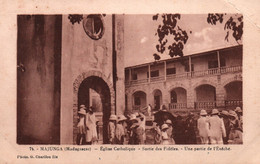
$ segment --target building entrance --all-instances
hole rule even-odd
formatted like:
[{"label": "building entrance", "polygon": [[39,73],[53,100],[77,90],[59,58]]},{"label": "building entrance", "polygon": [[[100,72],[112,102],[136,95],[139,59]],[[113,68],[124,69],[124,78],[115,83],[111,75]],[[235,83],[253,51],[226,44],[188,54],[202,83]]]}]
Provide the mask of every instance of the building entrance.
[{"label": "building entrance", "polygon": [[87,107],[88,107],[92,106],[93,108],[94,113],[96,117],[96,124],[98,139],[100,144],[104,144],[108,143],[107,126],[110,114],[111,114],[111,102],[110,91],[108,86],[105,81],[101,78],[96,76],[90,76],[85,79],[80,85],[78,93],[78,108],[79,110],[79,106],[83,104]]}]

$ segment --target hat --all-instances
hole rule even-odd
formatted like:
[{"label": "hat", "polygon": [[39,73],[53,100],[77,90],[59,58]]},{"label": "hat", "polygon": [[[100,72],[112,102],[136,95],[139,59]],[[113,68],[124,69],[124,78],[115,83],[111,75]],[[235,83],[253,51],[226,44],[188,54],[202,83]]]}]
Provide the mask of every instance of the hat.
[{"label": "hat", "polygon": [[128,119],[123,115],[119,115],[121,116],[118,116],[118,122],[121,121]]},{"label": "hat", "polygon": [[207,115],[206,109],[205,111],[203,108],[200,112],[201,117],[202,116]]},{"label": "hat", "polygon": [[112,116],[111,114],[109,120],[113,121],[117,120],[117,119],[116,115],[112,114]]},{"label": "hat", "polygon": [[172,124],[172,121],[168,119],[167,119],[165,123],[168,124]]},{"label": "hat", "polygon": [[166,106],[164,105],[162,105],[162,111],[167,111]]},{"label": "hat", "polygon": [[130,128],[133,128],[139,126],[141,124],[139,122],[135,122],[135,124],[134,122]]},{"label": "hat", "polygon": [[211,114],[214,115],[214,114],[218,114],[219,113],[218,109],[213,109]]},{"label": "hat", "polygon": [[80,108],[82,108],[86,109],[86,107],[83,103],[81,106],[80,104]]},{"label": "hat", "polygon": [[136,115],[135,114],[131,114],[130,116],[130,120],[136,120]]},{"label": "hat", "polygon": [[236,115],[235,111],[231,110],[229,112],[229,116],[231,116],[237,118],[237,113]]},{"label": "hat", "polygon": [[242,112],[242,111],[240,107],[236,107],[235,112],[243,113]]},{"label": "hat", "polygon": [[140,115],[138,114],[140,113],[136,112],[134,114],[136,117]]},{"label": "hat", "polygon": [[163,130],[164,129],[168,129],[169,128],[167,124],[163,124],[161,128]]},{"label": "hat", "polygon": [[85,111],[82,107],[78,112],[78,114],[86,115],[86,109]]},{"label": "hat", "polygon": [[220,113],[227,116],[229,115],[228,111],[224,110]]}]

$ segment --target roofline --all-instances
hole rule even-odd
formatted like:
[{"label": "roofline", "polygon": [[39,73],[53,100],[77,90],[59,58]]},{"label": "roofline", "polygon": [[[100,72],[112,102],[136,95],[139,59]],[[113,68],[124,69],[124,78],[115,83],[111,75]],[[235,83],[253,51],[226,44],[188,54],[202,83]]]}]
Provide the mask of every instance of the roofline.
[{"label": "roofline", "polygon": [[239,45],[227,47],[211,50],[203,52],[196,53],[192,54],[186,55],[182,57],[173,58],[167,59],[151,62],[141,64],[125,67],[125,69],[132,68],[137,68],[146,66],[150,64],[152,64],[156,62],[158,64],[162,63],[166,61],[172,61],[179,60],[181,58],[186,58],[190,56],[194,56],[192,57],[196,56],[196,57],[200,56],[207,55],[214,52],[221,51],[230,50],[228,49],[242,48],[243,45],[241,45],[243,44]]}]

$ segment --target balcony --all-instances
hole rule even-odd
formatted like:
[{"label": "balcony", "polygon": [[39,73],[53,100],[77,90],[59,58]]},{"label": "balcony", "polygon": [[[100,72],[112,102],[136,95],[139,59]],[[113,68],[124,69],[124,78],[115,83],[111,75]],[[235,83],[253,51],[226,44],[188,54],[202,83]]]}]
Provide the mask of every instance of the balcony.
[{"label": "balcony", "polygon": [[[178,74],[166,75],[166,79],[165,76],[153,77],[150,78],[150,82],[160,82],[165,80],[178,79],[192,78],[210,76],[215,75],[219,75],[223,74],[230,73],[242,72],[242,66],[234,66],[230,67],[226,67],[216,68],[199,71],[187,72],[180,74]],[[129,85],[140,84],[149,83],[149,79],[147,79],[149,78],[145,79],[126,81],[125,84],[129,86]]]}]

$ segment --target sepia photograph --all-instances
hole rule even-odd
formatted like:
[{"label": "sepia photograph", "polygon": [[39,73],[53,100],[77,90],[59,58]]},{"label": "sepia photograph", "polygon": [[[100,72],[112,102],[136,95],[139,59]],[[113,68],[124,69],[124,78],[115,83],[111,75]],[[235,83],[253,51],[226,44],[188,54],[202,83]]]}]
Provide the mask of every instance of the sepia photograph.
[{"label": "sepia photograph", "polygon": [[168,13],[140,14],[118,14],[95,13],[91,14],[65,14],[61,15],[49,14],[17,14],[17,120],[16,124],[17,128],[16,141],[18,145],[217,145],[243,145],[243,116],[244,112],[243,101],[243,23],[244,14],[238,13],[219,13],[197,14]]}]

